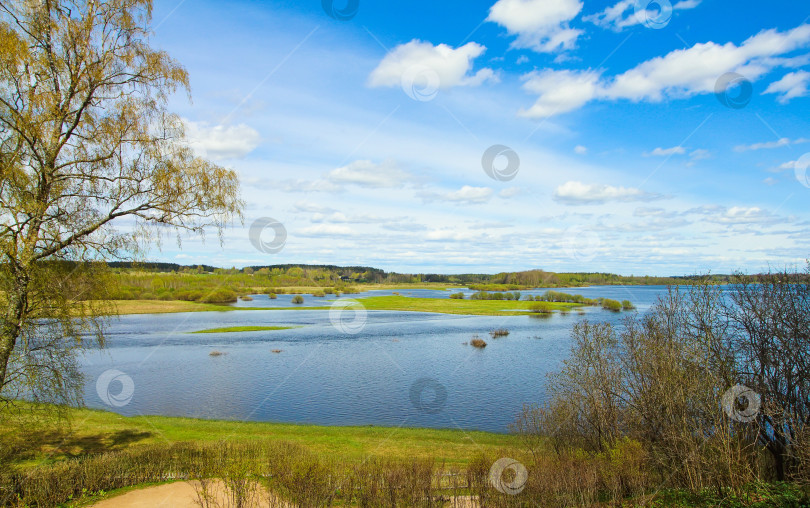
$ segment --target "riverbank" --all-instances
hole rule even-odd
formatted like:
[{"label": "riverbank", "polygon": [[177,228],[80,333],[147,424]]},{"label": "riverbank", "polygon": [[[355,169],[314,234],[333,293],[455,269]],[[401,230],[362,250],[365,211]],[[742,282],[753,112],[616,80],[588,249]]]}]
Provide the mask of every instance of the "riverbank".
[{"label": "riverbank", "polygon": [[260,422],[247,422],[160,416],[125,417],[108,411],[70,408],[65,411],[67,426],[59,422],[36,424],[23,413],[0,424],[0,439],[15,458],[12,463],[15,467],[28,468],[77,457],[146,446],[187,442],[200,443],[215,443],[225,441],[268,443],[283,442],[301,445],[319,455],[338,457],[352,460],[370,456],[392,459],[429,458],[450,465],[464,466],[477,453],[519,448],[519,439],[514,435],[449,429],[363,426],[346,427]]}]

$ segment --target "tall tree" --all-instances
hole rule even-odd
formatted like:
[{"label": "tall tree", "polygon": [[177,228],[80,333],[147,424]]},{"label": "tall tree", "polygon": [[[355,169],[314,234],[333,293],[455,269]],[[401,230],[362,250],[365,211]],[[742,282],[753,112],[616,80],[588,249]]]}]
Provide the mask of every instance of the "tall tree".
[{"label": "tall tree", "polygon": [[167,110],[167,99],[179,90],[190,94],[188,73],[166,53],[150,48],[148,31],[152,10],[152,0],[0,0],[0,257],[0,299],[3,306],[0,321],[0,396],[13,397],[22,382],[27,393],[67,399],[79,393],[71,352],[89,334],[103,343],[103,328],[95,306],[74,304],[75,296],[98,290],[100,277],[84,261],[129,257],[159,237],[164,228],[201,234],[207,226],[221,230],[233,218],[242,215],[237,174],[193,155],[185,141],[182,120]]}]

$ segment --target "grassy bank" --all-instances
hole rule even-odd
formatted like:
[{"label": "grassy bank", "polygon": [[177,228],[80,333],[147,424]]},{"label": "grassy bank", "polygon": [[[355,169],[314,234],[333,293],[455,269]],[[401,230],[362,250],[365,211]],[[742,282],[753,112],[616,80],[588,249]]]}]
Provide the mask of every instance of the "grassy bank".
[{"label": "grassy bank", "polygon": [[471,431],[413,428],[393,428],[369,426],[351,427],[301,425],[277,423],[229,421],[157,416],[124,417],[111,412],[87,409],[68,409],[70,427],[18,425],[15,421],[0,422],[0,440],[14,452],[14,464],[19,467],[31,467],[70,458],[144,446],[184,442],[211,443],[226,441],[286,442],[301,445],[319,455],[356,459],[372,455],[389,459],[430,458],[450,464],[463,465],[478,452],[514,448],[518,447],[518,439],[513,435]]}]

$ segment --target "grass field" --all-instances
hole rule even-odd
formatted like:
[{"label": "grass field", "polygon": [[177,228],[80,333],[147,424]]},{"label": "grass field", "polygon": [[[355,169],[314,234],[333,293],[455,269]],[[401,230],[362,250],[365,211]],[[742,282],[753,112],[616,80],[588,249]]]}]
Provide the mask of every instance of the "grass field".
[{"label": "grass field", "polygon": [[[400,296],[380,296],[357,299],[368,310],[418,311],[423,312],[474,315],[526,315],[533,302],[508,300],[459,300],[455,299],[415,298]],[[270,308],[250,307],[234,307],[226,305],[203,304],[194,302],[143,300],[122,300],[113,302],[119,314],[138,314],[191,312],[259,310],[327,310],[330,306]],[[571,310],[582,305],[570,303],[548,303],[552,310]]]},{"label": "grass field", "polygon": [[[507,300],[469,300],[455,299],[413,298],[401,296],[381,296],[358,299],[367,310],[391,310],[473,315],[526,315],[534,302]],[[582,305],[570,303],[549,303],[550,308],[554,310],[570,310]]]},{"label": "grass field", "polygon": [[0,439],[4,446],[15,447],[18,466],[29,467],[73,457],[147,445],[181,442],[258,441],[285,441],[303,445],[315,453],[354,459],[370,456],[407,459],[412,457],[431,458],[451,464],[463,465],[479,452],[507,450],[519,447],[518,439],[513,435],[471,431],[410,428],[321,426],[255,422],[242,422],[156,416],[125,417],[110,412],[86,409],[68,409],[70,425],[20,426],[11,421],[0,424]]}]

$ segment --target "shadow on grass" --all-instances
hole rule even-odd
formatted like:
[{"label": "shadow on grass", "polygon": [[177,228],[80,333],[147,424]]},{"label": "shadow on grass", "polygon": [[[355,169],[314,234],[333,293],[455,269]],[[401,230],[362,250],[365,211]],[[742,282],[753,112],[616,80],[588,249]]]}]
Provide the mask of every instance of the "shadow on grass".
[{"label": "shadow on grass", "polygon": [[148,439],[154,436],[152,432],[130,429],[88,434],[82,434],[80,429],[70,429],[38,428],[36,429],[19,429],[2,435],[4,445],[8,445],[0,460],[13,463],[45,458],[50,461],[62,458],[74,458],[87,455],[92,455],[126,448],[131,445]]}]

